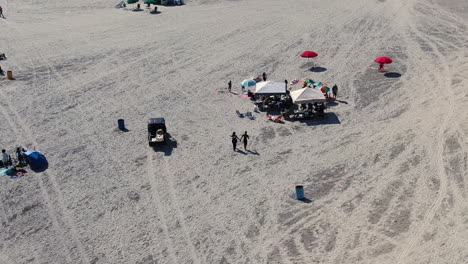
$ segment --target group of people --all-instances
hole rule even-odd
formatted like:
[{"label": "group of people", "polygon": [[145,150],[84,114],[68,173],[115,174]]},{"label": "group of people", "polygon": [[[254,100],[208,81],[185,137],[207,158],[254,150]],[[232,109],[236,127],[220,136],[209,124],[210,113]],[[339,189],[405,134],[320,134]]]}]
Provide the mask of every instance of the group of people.
[{"label": "group of people", "polygon": [[[335,83],[331,90],[331,95],[327,92],[323,92],[324,96],[328,99],[336,99],[337,97],[338,91],[338,87]],[[305,88],[308,86],[312,88],[316,88],[314,84],[310,84],[306,82],[304,82],[302,87]]]},{"label": "group of people", "polygon": [[249,134],[248,136],[247,131],[245,131],[245,133],[239,138],[236,134],[236,132],[233,132],[231,136],[233,146],[233,150],[236,151],[237,149],[237,145],[238,141],[242,141],[244,145],[244,150],[247,151],[247,147],[249,138]]},{"label": "group of people", "polygon": [[16,151],[17,158],[15,160],[7,153],[5,149],[2,149],[1,153],[0,168],[5,167],[16,165],[21,165],[26,164],[27,161],[23,153],[26,150],[22,149],[24,148],[18,147]]},{"label": "group of people", "polygon": [[302,104],[298,106],[299,110],[304,111],[309,111],[310,113],[314,112],[318,114],[319,116],[323,116],[326,108],[326,105],[323,103],[309,103],[305,104]]}]

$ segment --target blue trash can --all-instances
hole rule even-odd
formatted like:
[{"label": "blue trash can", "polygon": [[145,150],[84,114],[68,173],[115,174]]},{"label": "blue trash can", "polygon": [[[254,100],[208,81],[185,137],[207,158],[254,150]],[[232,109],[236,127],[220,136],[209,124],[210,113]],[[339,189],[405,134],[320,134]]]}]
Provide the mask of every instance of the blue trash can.
[{"label": "blue trash can", "polygon": [[123,131],[124,129],[125,131],[125,126],[124,119],[118,119],[118,128]]},{"label": "blue trash can", "polygon": [[296,191],[296,199],[301,200],[305,199],[304,189],[302,185],[299,185],[295,187]]}]

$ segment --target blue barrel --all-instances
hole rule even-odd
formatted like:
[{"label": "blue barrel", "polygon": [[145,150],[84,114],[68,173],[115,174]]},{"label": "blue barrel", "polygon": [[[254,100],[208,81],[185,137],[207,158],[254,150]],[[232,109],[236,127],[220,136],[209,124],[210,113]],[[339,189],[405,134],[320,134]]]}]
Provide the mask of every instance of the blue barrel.
[{"label": "blue barrel", "polygon": [[118,119],[118,128],[121,130],[125,130],[125,126],[124,119]]},{"label": "blue barrel", "polygon": [[302,185],[299,185],[295,187],[296,191],[296,199],[301,200],[305,199],[304,188]]}]

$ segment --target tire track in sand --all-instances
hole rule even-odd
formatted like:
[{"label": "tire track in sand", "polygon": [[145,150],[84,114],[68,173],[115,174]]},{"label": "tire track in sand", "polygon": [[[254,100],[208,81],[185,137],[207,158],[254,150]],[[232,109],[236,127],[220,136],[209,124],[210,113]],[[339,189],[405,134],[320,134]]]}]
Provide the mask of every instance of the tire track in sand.
[{"label": "tire track in sand", "polygon": [[[445,170],[444,161],[444,149],[445,145],[444,140],[445,132],[449,129],[449,125],[454,112],[453,91],[449,85],[448,89],[440,92],[450,93],[449,95],[441,98],[449,98],[449,104],[442,103],[449,106],[446,110],[442,121],[440,124],[436,139],[437,140],[436,153],[434,157],[438,176],[439,174],[440,185],[437,197],[432,204],[430,208],[415,231],[409,236],[409,241],[403,245],[403,249],[398,256],[396,263],[404,263],[407,259],[407,257],[420,239],[422,234],[430,224],[447,193],[448,185],[448,176]],[[440,86],[451,82],[451,76],[448,64],[442,53],[438,49],[437,45],[433,44],[430,38],[425,36],[423,32],[421,32],[414,23],[409,25],[413,34],[417,36],[421,39],[425,40],[424,44],[428,45],[434,50],[434,55],[443,69],[443,74],[437,75],[440,76],[438,80]]]},{"label": "tire track in sand", "polygon": [[[69,250],[72,246],[67,243],[67,239],[65,239],[65,232],[63,227],[61,227],[58,221],[58,218],[52,205],[50,197],[44,185],[44,183],[41,177],[34,177],[36,178],[40,188],[41,194],[47,208],[47,213],[52,221],[54,228],[64,234],[60,236],[61,244],[66,246]],[[2,91],[0,91],[0,100],[1,98],[0,107],[0,111],[4,118],[7,122],[13,131],[17,136],[22,134],[16,124],[10,119],[10,115],[2,103],[6,101]],[[73,263],[69,251],[65,255],[67,263]]]},{"label": "tire track in sand", "polygon": [[[175,248],[178,252],[188,251],[187,254],[191,258],[191,263],[200,264],[202,263],[195,252],[195,248],[190,235],[187,230],[183,214],[182,213],[179,208],[173,182],[167,174],[170,172],[167,158],[156,154],[149,147],[148,152],[148,177],[153,193],[153,200],[154,200],[163,225],[163,230],[167,239],[173,247],[169,249],[172,257],[177,264],[177,255],[174,251]],[[157,176],[154,164],[155,155],[164,160],[157,165],[161,169]],[[171,237],[171,232],[175,233],[182,230],[183,240]],[[162,196],[167,197],[166,204],[163,205]],[[169,227],[168,222],[175,223],[174,227]]]},{"label": "tire track in sand", "polygon": [[[58,198],[56,201],[62,212],[62,220],[68,226],[61,227],[58,221],[59,218],[52,205],[50,196],[42,177],[37,177],[41,193],[48,209],[48,214],[51,216],[54,226],[63,233],[62,239],[63,241],[66,233],[70,234],[72,240],[78,250],[80,259],[86,263],[89,263],[90,261],[84,250],[84,248],[79,238],[75,227],[63,202],[63,195],[56,181],[56,177],[49,168],[49,171],[42,174],[48,178],[52,185],[52,190]],[[23,135],[24,138],[35,146],[39,146],[35,137],[23,119],[14,108],[11,103],[1,90],[0,92],[0,98],[2,102],[6,102],[6,107],[0,104],[2,111],[12,128],[14,127],[15,133],[18,135]],[[73,263],[70,253],[66,255],[68,263]],[[30,58],[31,54],[26,54],[33,68],[35,66]],[[10,30],[8,30],[10,33],[12,28],[9,22],[5,23]],[[51,80],[50,79],[50,70],[47,78],[49,78],[48,87],[50,87]],[[8,117],[10,116],[14,117],[16,123]],[[36,79],[33,79],[33,84],[36,84]],[[36,74],[34,74],[32,78],[36,78]],[[69,246],[69,248],[73,248],[75,246]],[[23,130],[23,133],[19,132]]]}]

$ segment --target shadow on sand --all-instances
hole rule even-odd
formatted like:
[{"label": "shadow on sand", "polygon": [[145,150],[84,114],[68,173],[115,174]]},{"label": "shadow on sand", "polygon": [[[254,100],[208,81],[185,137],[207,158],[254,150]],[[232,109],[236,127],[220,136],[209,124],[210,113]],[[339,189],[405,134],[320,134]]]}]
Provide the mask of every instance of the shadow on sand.
[{"label": "shadow on sand", "polygon": [[309,199],[305,197],[304,199],[297,199],[295,194],[291,194],[291,195],[288,196],[293,200],[288,201],[288,203],[292,205],[293,203],[294,205],[296,201],[298,201],[304,203],[312,203],[312,200]]},{"label": "shadow on sand", "polygon": [[396,72],[388,72],[384,74],[385,77],[390,78],[400,78],[401,76],[401,74]]},{"label": "shadow on sand", "polygon": [[168,141],[164,144],[159,144],[155,146],[152,147],[155,152],[163,152],[164,154],[164,156],[170,156],[175,148],[177,148],[177,142],[168,132],[167,135]]},{"label": "shadow on sand", "polygon": [[117,128],[116,127],[116,131],[119,132],[129,132],[130,130],[126,128],[121,129]]},{"label": "shadow on sand", "polygon": [[304,203],[310,203],[313,201],[307,198],[303,198],[305,199],[298,200]]},{"label": "shadow on sand", "polygon": [[327,102],[327,106],[330,107],[336,106],[340,104],[340,103],[344,104],[348,104],[348,102],[347,101],[339,100],[334,100],[336,101]]},{"label": "shadow on sand", "polygon": [[308,125],[309,126],[326,125],[341,124],[341,123],[336,114],[331,112],[327,112],[329,113],[325,113],[323,117],[313,117],[312,119],[308,120],[297,120],[301,123],[304,123]]},{"label": "shadow on sand", "polygon": [[236,152],[244,155],[261,155],[255,150],[256,151],[248,150],[244,151],[240,149],[236,149]]},{"label": "shadow on sand", "polygon": [[327,68],[323,67],[311,67],[309,70],[312,72],[318,72],[316,73],[320,72],[324,72],[327,71]]}]

